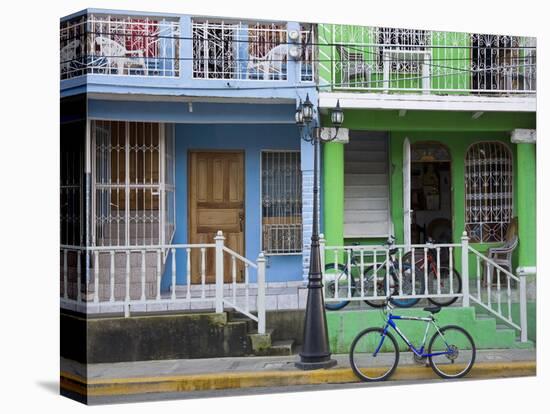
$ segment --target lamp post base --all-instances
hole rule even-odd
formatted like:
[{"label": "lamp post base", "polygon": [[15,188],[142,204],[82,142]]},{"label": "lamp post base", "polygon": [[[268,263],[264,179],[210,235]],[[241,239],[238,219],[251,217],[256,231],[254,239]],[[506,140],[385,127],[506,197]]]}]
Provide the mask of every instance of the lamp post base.
[{"label": "lamp post base", "polygon": [[308,370],[327,369],[337,365],[337,361],[333,359],[328,358],[328,359],[323,361],[307,362],[301,361],[295,362],[295,366],[300,369],[303,370]]}]

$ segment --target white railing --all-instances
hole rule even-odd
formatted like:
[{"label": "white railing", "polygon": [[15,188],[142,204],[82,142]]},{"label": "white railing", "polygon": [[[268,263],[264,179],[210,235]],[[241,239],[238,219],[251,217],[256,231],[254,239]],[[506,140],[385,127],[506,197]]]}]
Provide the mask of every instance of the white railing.
[{"label": "white railing", "polygon": [[[527,341],[527,292],[525,275],[516,276],[509,271],[469,246],[469,251],[475,256],[475,281],[474,286],[470,295],[471,300],[488,312],[515,329],[520,332],[520,337],[522,342]],[[513,310],[513,304],[519,302],[519,321],[514,319]]]},{"label": "white railing", "polygon": [[337,89],[368,90],[374,92],[457,93],[510,94],[536,94],[536,38],[513,36],[474,34],[466,33],[339,25],[334,27],[331,39],[321,39],[321,43],[332,44],[332,83]]},{"label": "white railing", "polygon": [[[61,246],[61,308],[88,313],[123,312],[127,318],[131,312],[145,312],[190,309],[214,309],[218,313],[223,312],[226,305],[245,315],[258,323],[258,333],[265,333],[265,259],[262,252],[254,263],[225,246],[225,238],[220,230],[212,244],[180,244],[145,246],[89,247]],[[256,269],[256,282],[251,284],[250,269]],[[255,304],[251,299],[252,288],[255,292]],[[239,277],[238,271],[241,267],[244,278]],[[177,282],[185,275],[185,283]],[[212,268],[206,263],[214,263]],[[231,276],[224,279],[224,274]]]},{"label": "white railing", "polygon": [[300,31],[289,31],[285,23],[254,23],[227,21],[193,20],[192,27],[193,51],[193,77],[201,79],[266,80],[275,80],[280,81],[288,79],[288,62],[293,59],[300,63],[300,71],[299,80],[304,81],[314,81],[313,63],[315,58],[313,25],[304,25]]},{"label": "white railing", "polygon": [[60,61],[61,79],[66,79],[87,74],[123,75],[142,76],[173,77],[179,76],[180,60],[179,52],[180,38],[180,32],[179,21],[160,17],[123,16],[118,15],[89,15],[62,22],[60,29]]},{"label": "white railing", "polygon": [[[345,301],[381,301],[391,294],[394,299],[408,299],[439,298],[448,300],[463,296],[457,274],[451,274],[448,269],[455,269],[454,259],[455,251],[461,252],[462,244],[445,244],[381,245],[326,246],[323,238],[321,238],[321,257],[325,289],[325,302],[330,303]],[[415,257],[415,266],[411,266],[411,257]]]},{"label": "white railing", "polygon": [[[396,245],[373,245],[327,246],[322,234],[320,241],[321,259],[324,287],[324,299],[327,304],[333,304],[345,301],[371,301],[380,304],[390,293],[394,300],[434,299],[439,303],[451,302],[453,298],[462,298],[462,307],[470,307],[470,300],[500,320],[518,331],[522,342],[527,341],[527,299],[525,276],[516,276],[470,246],[467,234],[464,232],[460,243]],[[519,320],[514,320],[512,304],[519,301]],[[476,267],[475,277],[470,280],[470,268],[474,262]],[[485,271],[485,282],[481,282]],[[519,291],[515,289],[515,284],[519,285]],[[410,265],[413,257],[415,265]],[[494,285],[492,279],[496,276]]]}]

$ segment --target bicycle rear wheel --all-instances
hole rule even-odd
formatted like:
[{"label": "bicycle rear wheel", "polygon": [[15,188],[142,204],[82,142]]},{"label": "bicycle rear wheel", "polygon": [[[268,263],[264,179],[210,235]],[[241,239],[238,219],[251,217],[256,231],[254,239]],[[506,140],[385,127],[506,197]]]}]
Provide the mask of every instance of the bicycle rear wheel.
[{"label": "bicycle rear wheel", "polygon": [[398,364],[399,360],[399,350],[395,338],[388,332],[384,333],[383,328],[370,328],[361,332],[357,335],[352,343],[349,356],[352,369],[356,376],[363,381],[381,381],[386,379],[392,375]]},{"label": "bicycle rear wheel", "polygon": [[467,374],[471,369],[475,361],[476,349],[474,342],[470,334],[460,326],[449,325],[439,329],[433,336],[430,341],[428,349],[428,354],[440,353],[437,355],[433,355],[428,357],[430,365],[436,374],[445,379],[460,378]]},{"label": "bicycle rear wheel", "polygon": [[[326,302],[327,299],[332,299],[337,297],[344,298],[348,297],[348,287],[347,285],[350,278],[345,266],[339,264],[336,266],[332,263],[325,265],[325,309],[330,310],[340,310],[349,304],[349,300],[345,300],[330,302]],[[352,277],[351,279],[351,292],[353,297],[355,290],[355,285]],[[336,280],[338,280],[338,295],[336,295]]]},{"label": "bicycle rear wheel", "polygon": [[[365,296],[374,296],[375,286],[376,284],[376,295],[380,297],[381,299],[364,300],[364,302],[373,307],[378,308],[385,306],[385,299],[388,295],[388,293],[395,294],[395,276],[390,273],[390,281],[385,280],[387,277],[386,266],[384,265],[377,266],[376,275],[374,266],[367,267],[364,273],[363,282],[363,289]],[[389,281],[389,292],[386,291],[387,286],[386,285]],[[375,280],[375,275],[376,277],[376,283]]]},{"label": "bicycle rear wheel", "polygon": [[[461,275],[453,268],[451,273],[448,267],[440,267],[440,276],[439,287],[442,294],[449,294],[451,291],[451,278],[452,276],[453,293],[461,293],[462,287]],[[428,300],[435,305],[444,306],[448,306],[455,302],[459,297],[449,297],[447,298],[429,298]],[[437,294],[438,290],[438,284],[437,277],[434,273],[429,274],[428,289],[431,294]]]}]

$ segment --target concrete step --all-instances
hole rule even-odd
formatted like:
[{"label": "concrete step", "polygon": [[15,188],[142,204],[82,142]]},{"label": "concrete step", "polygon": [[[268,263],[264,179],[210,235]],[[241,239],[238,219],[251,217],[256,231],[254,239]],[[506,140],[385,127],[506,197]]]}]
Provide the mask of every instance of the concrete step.
[{"label": "concrete step", "polygon": [[270,349],[270,355],[277,356],[289,355],[293,355],[295,342],[293,341],[295,340],[284,340],[280,341],[274,341]]}]

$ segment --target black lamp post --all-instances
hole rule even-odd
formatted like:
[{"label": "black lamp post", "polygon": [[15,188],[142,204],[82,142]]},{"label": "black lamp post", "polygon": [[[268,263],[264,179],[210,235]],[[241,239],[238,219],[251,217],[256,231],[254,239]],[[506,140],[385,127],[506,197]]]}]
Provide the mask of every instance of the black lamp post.
[{"label": "black lamp post", "polygon": [[331,113],[331,121],[336,130],[334,137],[322,138],[319,128],[314,128],[314,108],[307,94],[305,102],[301,102],[296,111],[296,123],[300,130],[302,137],[305,141],[310,142],[314,145],[314,171],[313,194],[313,225],[312,230],[308,279],[308,291],[304,327],[303,346],[300,356],[300,361],[296,362],[296,367],[305,370],[311,370],[330,367],[336,365],[336,360],[332,359],[328,339],[328,334],[324,304],[322,274],[319,241],[318,216],[318,193],[319,147],[321,141],[326,142],[333,141],[337,136],[339,127],[342,125],[344,116],[338,101],[336,107]]}]

